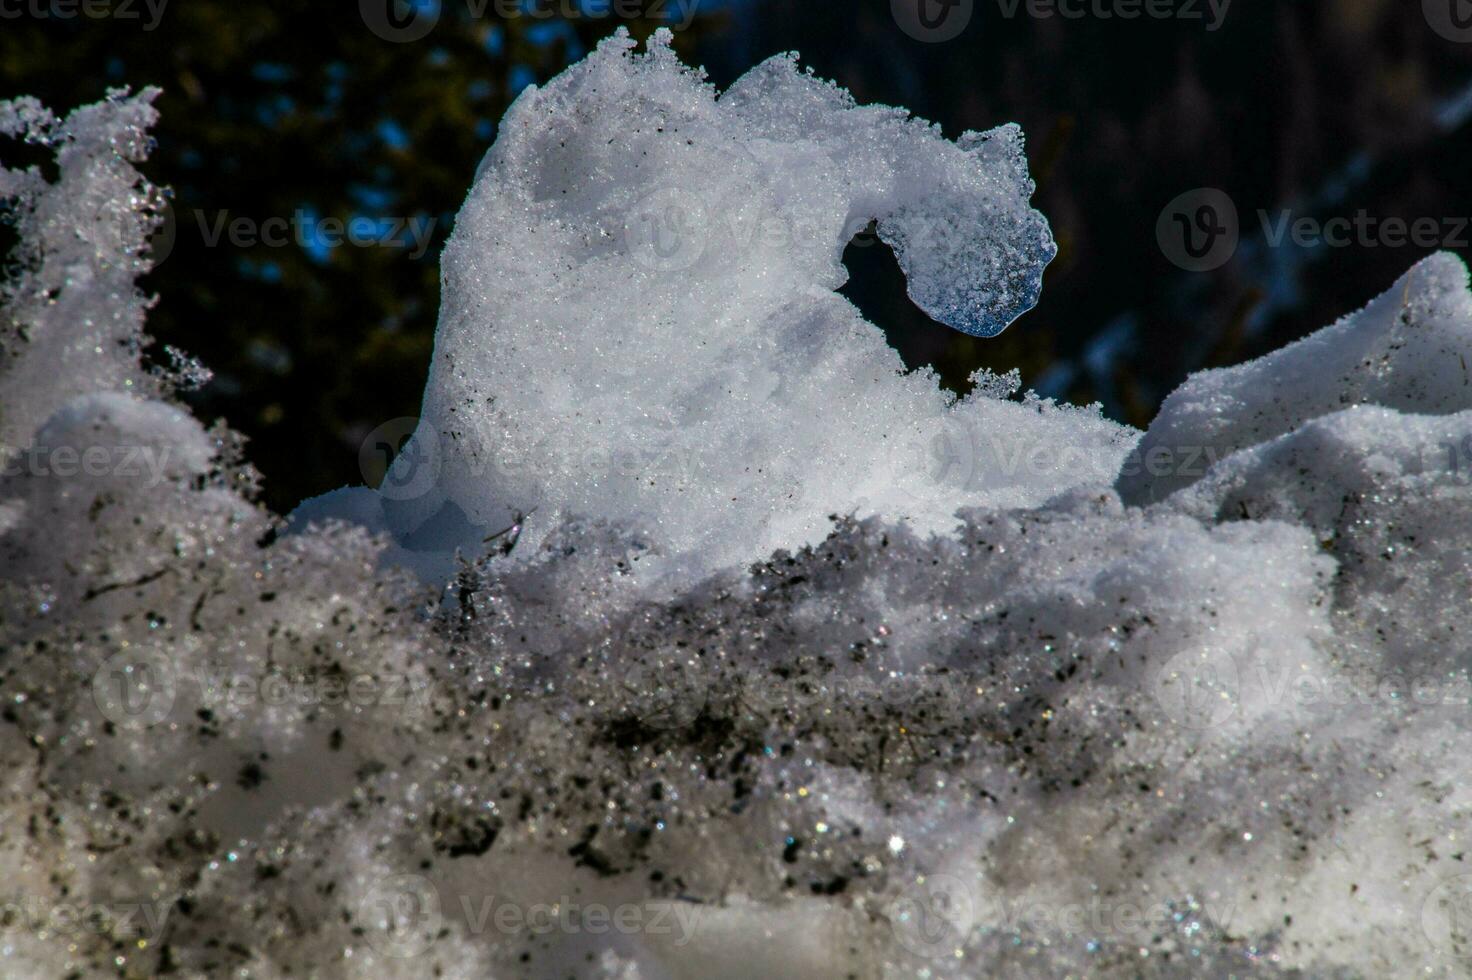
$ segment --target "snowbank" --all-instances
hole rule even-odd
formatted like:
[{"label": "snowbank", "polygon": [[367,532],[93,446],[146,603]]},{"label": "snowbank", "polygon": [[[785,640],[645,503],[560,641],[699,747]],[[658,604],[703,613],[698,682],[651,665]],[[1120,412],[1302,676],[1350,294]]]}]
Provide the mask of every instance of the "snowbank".
[{"label": "snowbank", "polygon": [[[877,215],[904,249],[918,298],[965,329],[993,330],[1025,305],[1048,248],[1030,211],[1014,134],[954,146],[890,110],[863,109],[779,59],[718,99],[659,45],[640,57],[619,39],[514,110],[457,227],[420,453],[433,467],[315,504],[293,532],[252,502],[256,480],[228,429],[203,430],[137,362],[145,300],[135,291],[158,198],[131,167],[145,147],[149,92],[54,118],[32,102],[0,106],[0,124],[56,149],[59,179],[0,169],[25,239],[5,298],[0,491],[0,865],[4,975],[494,977],[1461,976],[1471,964],[1468,755],[1472,419],[1463,373],[1472,328],[1466,270],[1450,256],[1430,257],[1367,310],[1269,359],[1189,380],[1143,440],[1087,412],[1008,398],[1002,380],[950,407],[925,375],[901,376],[875,331],[834,295],[845,222]],[[636,268],[620,214],[664,187],[700,188],[722,212],[806,216],[823,234],[745,253],[722,247],[680,269]],[[625,446],[693,455],[681,479],[601,478],[563,454]],[[534,506],[540,523],[483,543],[474,529]],[[385,560],[453,567],[447,584],[384,569]],[[493,466],[516,448],[513,476]]]}]

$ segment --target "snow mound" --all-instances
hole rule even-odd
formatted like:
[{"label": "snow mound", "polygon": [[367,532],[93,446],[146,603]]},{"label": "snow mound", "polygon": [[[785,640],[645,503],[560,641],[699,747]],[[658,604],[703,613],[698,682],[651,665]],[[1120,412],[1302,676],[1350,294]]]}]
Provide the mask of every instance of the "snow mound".
[{"label": "snow mound", "polygon": [[464,537],[432,535],[441,551],[477,540],[535,510],[528,532],[532,544],[565,513],[640,525],[661,540],[665,574],[699,574],[821,539],[832,512],[910,519],[922,532],[949,528],[960,504],[1035,504],[1072,485],[1113,476],[1130,435],[1091,412],[1006,401],[1016,386],[992,377],[958,404],[927,370],[908,375],[881,333],[835,292],[846,280],[842,249],[872,218],[895,249],[917,302],[944,323],[980,335],[995,334],[1036,301],[1044,267],[1056,252],[1045,219],[1027,205],[1032,189],[1017,127],[965,134],[955,143],[901,109],[857,106],[846,92],[799,70],[792,56],[770,59],[720,95],[674,56],[664,31],[640,54],[622,33],[544,88],[527,90],[509,110],[444,253],[444,303],[419,432],[383,492],[387,523],[403,541],[453,506]]},{"label": "snow mound", "polygon": [[1409,413],[1441,415],[1472,409],[1472,371],[1466,356],[1472,341],[1472,301],[1466,268],[1458,257],[1445,252],[1423,260],[1366,309],[1304,339],[1248,364],[1196,373],[1168,398],[1121,473],[1117,488],[1128,503],[1142,504],[1159,500],[1197,480],[1208,465],[1236,451],[1298,429],[1307,422],[1354,405],[1379,405]]},{"label": "snow mound", "polygon": [[[1466,976],[1472,967],[1472,789],[1468,788],[1472,550],[1472,416],[1455,381],[1472,342],[1461,264],[1437,256],[1365,311],[1268,360],[1189,380],[1156,430],[1216,447],[1199,475],[1149,506],[1128,506],[1110,485],[1129,435],[1089,414],[1005,399],[1006,381],[944,412],[928,381],[840,371],[878,363],[873,332],[824,289],[784,305],[741,276],[706,275],[732,304],[725,333],[703,333],[700,318],[670,321],[665,369],[618,384],[723,389],[774,361],[772,335],[851,326],[807,351],[847,401],[837,415],[807,416],[817,399],[770,397],[753,441],[729,446],[729,459],[786,476],[815,504],[835,490],[803,482],[775,428],[780,420],[830,474],[873,453],[887,413],[914,411],[942,451],[934,491],[880,500],[912,519],[835,517],[820,540],[710,572],[741,550],[716,533],[715,558],[684,558],[694,520],[730,488],[643,530],[625,524],[618,498],[584,489],[592,516],[545,513],[540,528],[464,543],[475,501],[452,497],[397,542],[322,515],[387,529],[407,479],[314,504],[295,534],[258,506],[238,435],[200,426],[139,363],[142,302],[125,267],[141,271],[159,197],[130,166],[145,144],[146,102],[121,95],[57,122],[35,102],[0,104],[0,125],[23,118],[60,153],[83,152],[56,180],[0,169],[23,234],[21,267],[5,293],[6,363],[58,351],[87,375],[35,370],[0,387],[0,623],[0,953],[4,977],[125,976],[645,978]],[[521,405],[508,419],[547,420],[550,405],[640,430],[620,389],[577,345],[554,297],[592,282],[562,260],[525,269],[523,304],[482,323],[456,305],[513,288],[474,262],[478,207],[501,208],[492,158],[449,257],[454,281],[436,371]],[[720,107],[661,47],[636,60],[619,41],[581,70],[581,103],[551,115],[573,135],[629,102]],[[459,544],[467,552],[443,590],[379,565]],[[638,351],[658,353],[642,295],[606,293],[604,325],[638,324]],[[584,225],[528,200],[509,236],[584,234]],[[468,408],[437,460],[463,479],[484,417]],[[701,572],[652,592],[632,569],[662,555]],[[593,140],[562,158],[560,141],[536,142],[550,180],[607,144]],[[64,229],[109,221],[121,231],[78,250]],[[720,359],[692,360],[685,339],[731,335]],[[557,349],[595,378],[591,390],[553,372]],[[837,98],[778,64],[772,84]],[[923,532],[921,513],[957,512],[942,535]],[[481,341],[523,367],[504,377]],[[966,455],[995,434],[985,466]]]}]

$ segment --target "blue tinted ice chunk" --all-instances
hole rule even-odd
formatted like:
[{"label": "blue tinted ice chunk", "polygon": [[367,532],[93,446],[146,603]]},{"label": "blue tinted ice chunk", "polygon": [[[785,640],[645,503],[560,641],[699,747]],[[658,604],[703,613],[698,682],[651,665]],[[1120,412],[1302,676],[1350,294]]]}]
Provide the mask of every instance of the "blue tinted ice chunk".
[{"label": "blue tinted ice chunk", "polygon": [[1013,124],[985,133],[966,133],[957,144],[965,151],[962,165],[940,168],[933,191],[915,203],[902,206],[878,224],[881,237],[894,248],[913,300],[933,318],[965,333],[981,337],[994,337],[1038,302],[1045,268],[1058,252],[1046,219],[1027,203],[1034,186],[1028,176],[1021,129]]}]

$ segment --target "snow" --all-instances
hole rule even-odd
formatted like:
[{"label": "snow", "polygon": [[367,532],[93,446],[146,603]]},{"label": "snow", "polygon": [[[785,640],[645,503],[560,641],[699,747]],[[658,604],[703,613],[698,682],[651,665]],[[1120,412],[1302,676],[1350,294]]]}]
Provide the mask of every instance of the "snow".
[{"label": "snow", "polygon": [[928,370],[906,375],[898,355],[836,290],[847,280],[841,251],[872,218],[895,249],[916,301],[939,319],[980,336],[997,333],[1037,300],[1043,268],[1056,252],[1045,220],[1027,204],[1032,187],[1015,125],[947,142],[936,128],[889,107],[858,107],[847,93],[800,70],[791,56],[770,59],[720,94],[675,58],[663,33],[640,55],[622,34],[542,89],[528,89],[513,105],[465,203],[444,256],[443,308],[419,432],[385,498],[386,521],[401,541],[453,504],[470,524],[465,542],[433,536],[436,551],[472,544],[535,509],[526,540],[532,545],[565,514],[583,514],[644,528],[659,537],[664,554],[640,567],[679,580],[823,538],[832,512],[910,520],[922,532],[947,529],[958,503],[1028,504],[1117,467],[1129,435],[1093,412],[1005,399],[1012,389],[1001,379],[984,379],[978,392],[956,404]]},{"label": "snow", "polygon": [[1407,273],[1400,282],[1363,311],[1313,335],[1248,364],[1197,373],[1169,397],[1138,446],[1128,472],[1119,481],[1120,494],[1131,503],[1145,503],[1164,498],[1202,475],[1202,460],[1219,460],[1237,450],[1298,429],[1309,421],[1355,405],[1381,405],[1407,413],[1444,415],[1472,409],[1472,371],[1466,360],[1472,333],[1472,302],[1466,290],[1466,270],[1459,259],[1446,252],[1429,258]]},{"label": "snow", "polygon": [[[949,407],[928,375],[901,375],[877,332],[834,295],[844,222],[876,213],[997,231],[980,244],[936,233],[943,255],[911,255],[920,291],[1028,225],[910,200],[874,161],[948,173],[972,157],[891,111],[862,109],[778,60],[717,99],[660,44],[639,57],[620,39],[518,105],[476,184],[447,257],[446,305],[420,438],[440,437],[378,491],[356,487],[303,506],[290,529],[254,502],[257,481],[228,427],[203,428],[137,360],[145,302],[134,286],[161,197],[132,168],[146,147],[147,97],[117,97],[57,121],[32,101],[0,105],[0,125],[26,128],[67,159],[57,180],[0,169],[22,233],[22,266],[5,295],[0,543],[0,866],[4,976],[508,977],[1465,976],[1468,969],[1468,635],[1472,630],[1472,406],[1463,405],[1472,303],[1462,263],[1433,255],[1362,312],[1264,360],[1190,378],[1143,437],[1088,412],[1010,396],[1013,380],[984,378],[979,395]],[[823,222],[829,237],[701,257],[683,270],[632,269],[620,209],[671,186]],[[692,453],[681,479],[600,476],[568,452]],[[1026,200],[1021,174],[999,164],[976,178],[1010,208]],[[682,180],[632,177],[650,159]],[[1155,466],[1151,447],[1200,450]],[[646,129],[657,117],[696,147]]]},{"label": "snow", "polygon": [[[0,366],[0,382],[6,386],[9,411],[0,417],[0,443],[17,446],[70,396],[121,388],[151,395],[159,390],[158,382],[138,371],[135,358],[117,356],[118,348],[132,350],[140,341],[147,302],[132,282],[142,272],[147,236],[158,224],[162,193],[146,184],[130,164],[146,153],[146,132],[158,116],[151,103],[159,91],[151,89],[131,98],[112,91],[108,101],[82,108],[60,121],[32,99],[17,100],[0,111],[0,134],[54,148],[59,180],[48,184],[34,167],[24,171],[0,170],[0,198],[16,198],[21,245],[12,257],[24,271],[7,283],[3,297],[12,318],[0,324],[0,340],[7,356]],[[83,298],[107,294],[116,300],[107,306],[87,308]],[[28,327],[23,345],[14,334],[21,322]],[[76,202],[86,202],[86,213],[77,213]],[[77,288],[56,288],[62,282]]]}]

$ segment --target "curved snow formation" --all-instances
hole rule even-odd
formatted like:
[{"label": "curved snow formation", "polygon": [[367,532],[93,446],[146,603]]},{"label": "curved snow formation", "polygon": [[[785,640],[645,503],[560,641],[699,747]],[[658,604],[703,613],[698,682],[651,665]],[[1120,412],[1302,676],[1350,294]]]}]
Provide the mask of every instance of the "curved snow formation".
[{"label": "curved snow formation", "polygon": [[[1113,474],[1130,435],[1092,412],[1005,400],[1016,386],[991,377],[958,404],[927,370],[908,374],[881,332],[835,291],[847,280],[841,252],[870,219],[894,248],[916,302],[937,319],[980,337],[995,334],[1037,301],[1043,270],[1057,251],[1044,218],[1027,204],[1032,188],[1017,126],[963,135],[954,143],[902,109],[856,105],[848,93],[799,69],[793,56],[771,58],[721,93],[679,62],[661,31],[642,55],[622,32],[542,89],[528,89],[510,109],[461,212],[443,258],[443,307],[418,435],[383,491],[388,523],[403,540],[441,516],[440,548],[479,538],[535,509],[530,542],[567,513],[610,519],[647,530],[664,550],[666,571],[705,572],[822,538],[832,512],[906,519],[923,532],[949,529],[960,504],[1034,504],[1072,485]],[[444,521],[447,502],[469,519]]]}]

